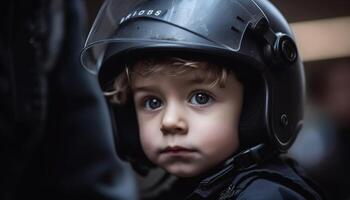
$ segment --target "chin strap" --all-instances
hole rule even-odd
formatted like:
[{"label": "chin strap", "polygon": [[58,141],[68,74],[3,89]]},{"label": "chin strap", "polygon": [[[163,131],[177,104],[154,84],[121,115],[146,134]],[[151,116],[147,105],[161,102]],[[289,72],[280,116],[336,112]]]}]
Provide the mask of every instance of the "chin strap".
[{"label": "chin strap", "polygon": [[203,190],[210,188],[214,185],[219,181],[222,182],[225,177],[230,177],[229,174],[233,174],[238,172],[247,170],[255,167],[269,159],[274,157],[279,154],[274,150],[264,144],[260,144],[241,152],[230,158],[226,161],[221,169],[216,173],[205,179],[201,181],[200,186]]},{"label": "chin strap", "polygon": [[260,145],[255,146],[244,151],[238,154],[230,159],[232,164],[234,165],[235,170],[246,170],[255,167],[260,164],[278,155],[278,152],[276,151],[264,144],[258,144]]}]

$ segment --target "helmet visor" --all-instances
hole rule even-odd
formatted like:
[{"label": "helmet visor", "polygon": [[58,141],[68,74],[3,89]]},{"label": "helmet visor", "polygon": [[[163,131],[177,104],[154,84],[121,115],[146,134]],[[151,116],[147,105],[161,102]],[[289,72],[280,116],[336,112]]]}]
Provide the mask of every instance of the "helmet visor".
[{"label": "helmet visor", "polygon": [[[141,43],[156,44],[159,46],[170,46],[171,43],[177,46],[196,46],[213,47],[236,52],[239,51],[242,39],[252,17],[248,9],[242,9],[243,4],[241,0],[228,1],[226,0],[134,0],[107,0],[102,6],[91,29],[81,56],[82,65],[89,71],[96,74],[101,66],[107,48],[112,45],[120,45],[126,48],[132,46],[134,49],[136,43]],[[133,43],[133,45],[125,45],[125,43]]]}]

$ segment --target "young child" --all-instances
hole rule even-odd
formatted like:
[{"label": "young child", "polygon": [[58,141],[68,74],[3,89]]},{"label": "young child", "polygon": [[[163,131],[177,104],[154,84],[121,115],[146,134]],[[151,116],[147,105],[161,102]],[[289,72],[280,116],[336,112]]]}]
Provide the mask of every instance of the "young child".
[{"label": "young child", "polygon": [[142,174],[155,167],[160,167],[169,173],[180,178],[170,191],[161,195],[159,199],[321,199],[313,184],[300,172],[292,161],[280,159],[280,153],[286,152],[293,142],[302,124],[304,92],[303,66],[299,58],[292,34],[284,18],[267,0],[190,0],[186,1],[176,0],[116,1],[111,0],[106,2],[99,13],[82,54],[82,63],[88,69],[98,73],[101,86],[116,105],[114,109],[116,125],[116,144],[118,155],[132,164],[136,171]]}]

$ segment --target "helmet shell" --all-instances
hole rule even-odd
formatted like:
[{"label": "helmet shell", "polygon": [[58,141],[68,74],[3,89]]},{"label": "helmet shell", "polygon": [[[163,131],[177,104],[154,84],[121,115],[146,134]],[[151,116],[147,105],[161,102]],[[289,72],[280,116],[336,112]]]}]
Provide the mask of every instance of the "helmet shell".
[{"label": "helmet shell", "polygon": [[[173,55],[181,55],[191,53],[204,56],[210,56],[226,62],[239,63],[249,80],[259,78],[258,84],[250,84],[250,94],[245,95],[240,131],[241,144],[246,147],[259,143],[268,143],[280,152],[285,152],[292,144],[303,123],[304,87],[304,71],[294,40],[293,34],[287,22],[280,12],[268,0],[154,0],[134,1],[108,0],[102,7],[91,31],[82,54],[81,59],[83,66],[93,73],[97,73],[102,90],[109,85],[125,67],[124,63],[130,58],[141,55],[167,53]],[[134,111],[126,111],[116,110],[116,127],[119,146],[119,154],[129,160],[135,160],[138,155],[144,156],[140,149],[130,149],[130,145],[135,144],[134,139],[130,139],[130,134],[138,135],[137,122]]]}]

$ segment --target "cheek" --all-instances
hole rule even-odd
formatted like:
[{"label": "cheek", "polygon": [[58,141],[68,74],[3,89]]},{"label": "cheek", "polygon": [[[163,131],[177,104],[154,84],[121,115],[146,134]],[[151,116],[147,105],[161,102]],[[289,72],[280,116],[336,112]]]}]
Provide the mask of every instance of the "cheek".
[{"label": "cheek", "polygon": [[140,140],[142,148],[147,157],[152,161],[154,161],[155,157],[156,149],[157,147],[159,136],[157,138],[157,135],[159,131],[157,124],[153,119],[153,121],[146,118],[138,117]]},{"label": "cheek", "polygon": [[209,152],[216,151],[224,151],[230,154],[232,154],[234,150],[236,150],[237,149],[239,144],[238,131],[234,123],[230,122],[230,124],[227,120],[219,119],[218,120],[205,123],[204,124],[204,121],[202,126],[198,127],[198,132],[200,136],[198,140],[199,145],[206,147],[202,150]]},{"label": "cheek", "polygon": [[209,154],[215,152],[221,153],[227,156],[232,154],[238,148],[239,144],[238,130],[240,111],[239,107],[232,107],[232,104],[228,104],[231,106],[221,105],[215,109],[218,112],[211,112],[204,115],[199,115],[196,117],[200,118],[201,123],[192,123],[194,127],[193,127],[192,131],[196,134],[198,145],[206,147],[202,150]]}]

